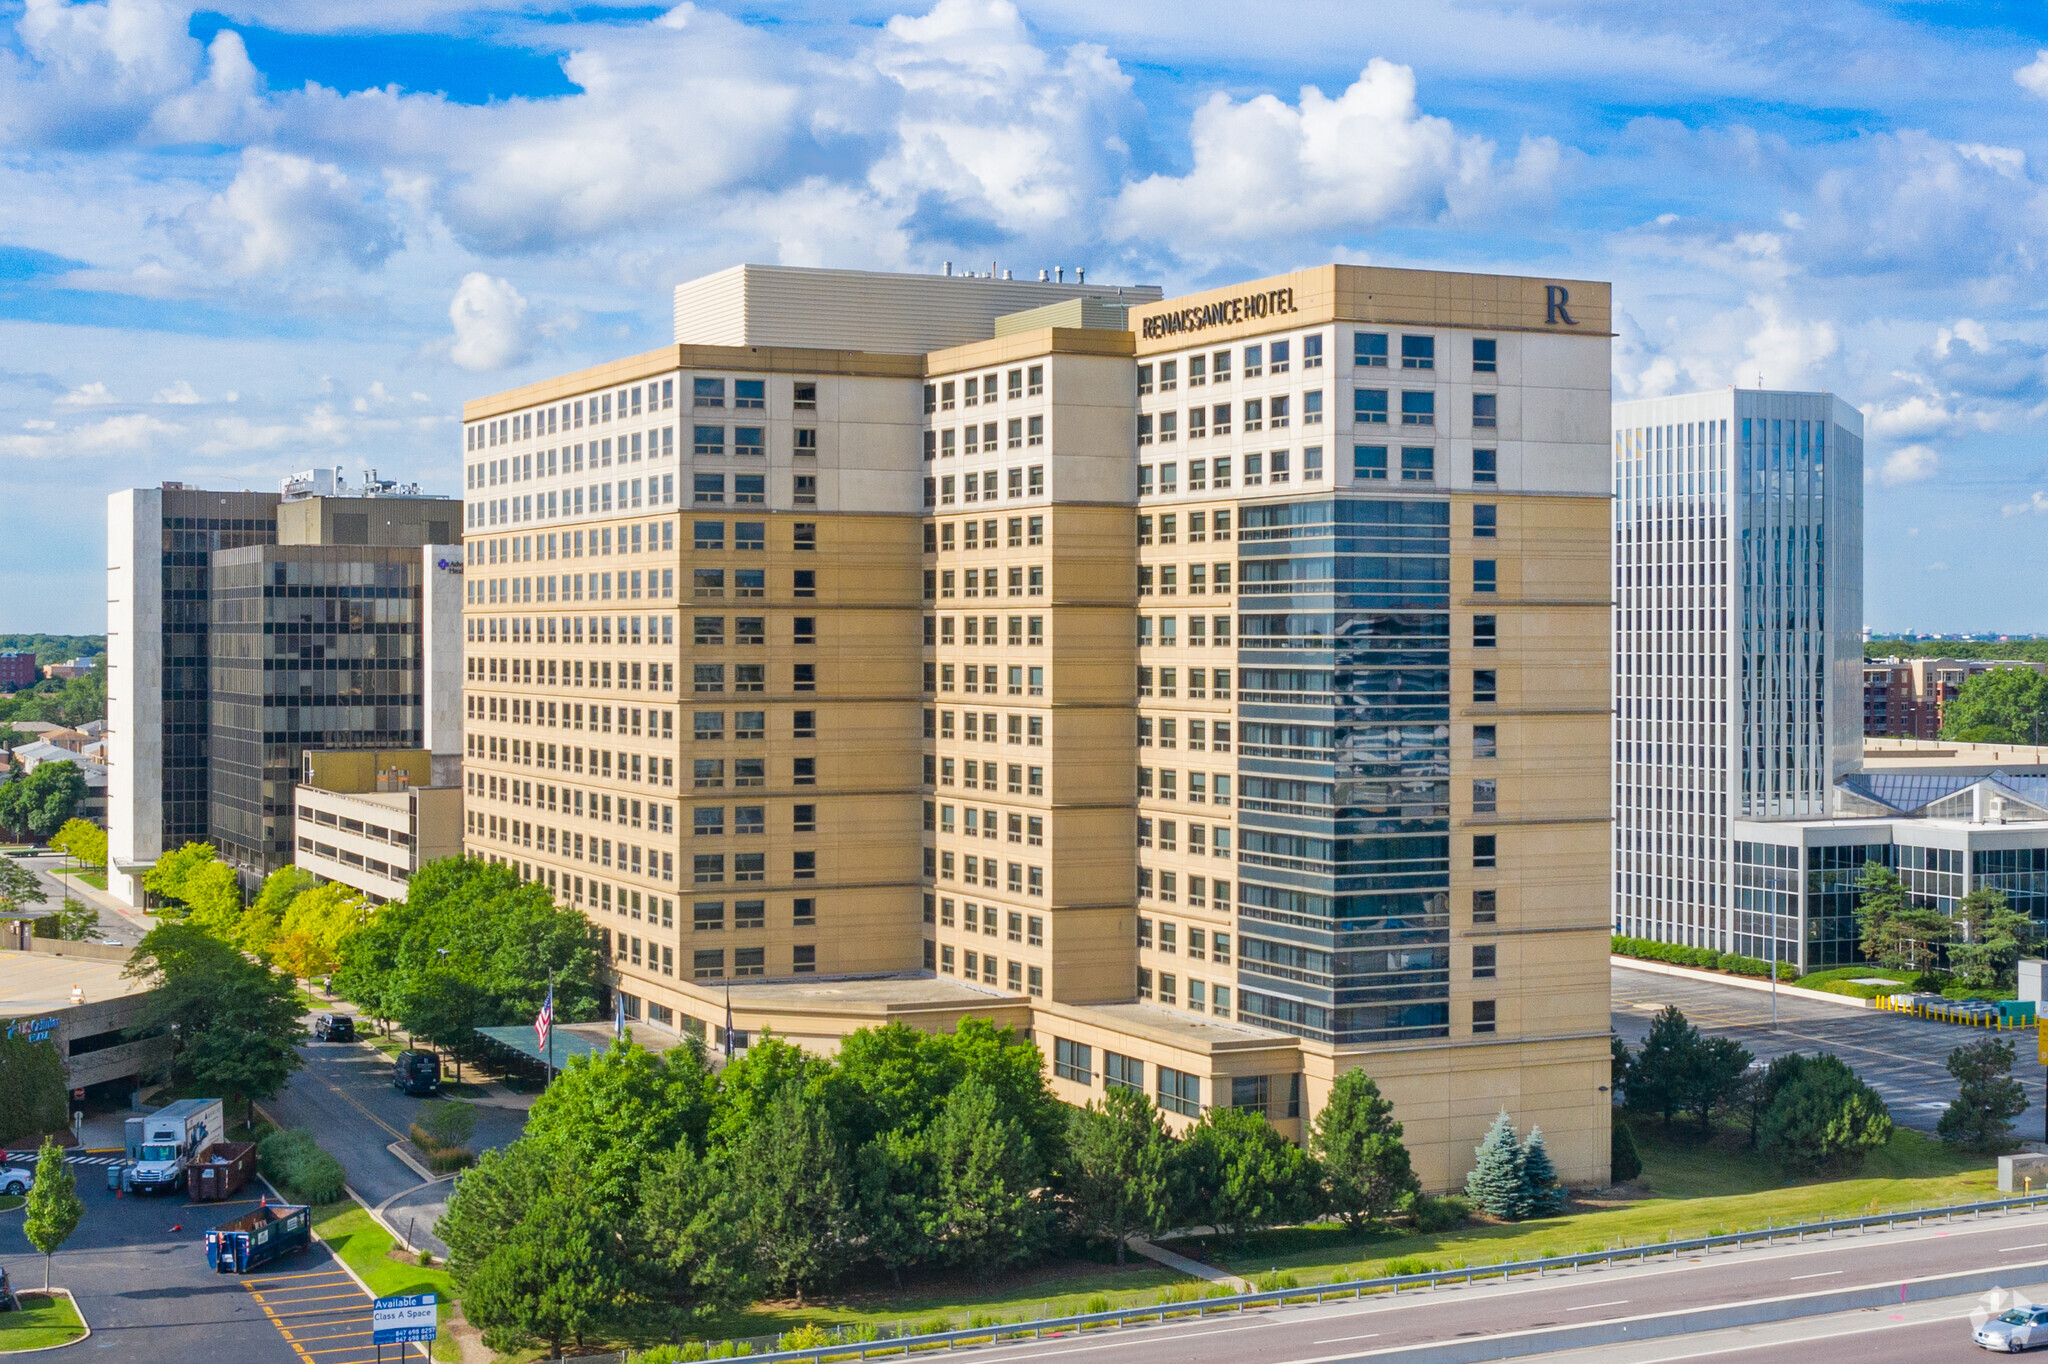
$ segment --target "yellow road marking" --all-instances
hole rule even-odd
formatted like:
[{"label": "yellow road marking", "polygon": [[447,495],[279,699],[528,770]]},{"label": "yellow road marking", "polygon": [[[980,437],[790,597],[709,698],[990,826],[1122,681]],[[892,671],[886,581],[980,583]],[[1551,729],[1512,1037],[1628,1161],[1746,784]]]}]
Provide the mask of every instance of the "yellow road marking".
[{"label": "yellow road marking", "polygon": [[346,1270],[330,1270],[303,1273],[290,1275],[272,1275],[264,1276],[260,1283],[273,1283],[293,1279],[338,1277],[347,1278]]},{"label": "yellow road marking", "polygon": [[[290,1300],[286,1305],[295,1305],[312,1302],[345,1299],[360,1299],[360,1292],[342,1294],[329,1294],[322,1297],[296,1298]],[[260,1295],[256,1298],[260,1302],[265,1301]]]},{"label": "yellow road marking", "polygon": [[303,1343],[310,1343],[330,1339],[338,1339],[359,1337],[365,1334],[373,1334],[373,1332],[364,1330],[351,1331],[325,1336],[304,1336],[296,1338]]}]

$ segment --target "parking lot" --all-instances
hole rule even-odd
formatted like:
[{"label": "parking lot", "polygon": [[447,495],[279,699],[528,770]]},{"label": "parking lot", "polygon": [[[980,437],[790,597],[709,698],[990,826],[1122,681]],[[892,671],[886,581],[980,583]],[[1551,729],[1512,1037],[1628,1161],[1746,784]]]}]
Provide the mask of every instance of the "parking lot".
[{"label": "parking lot", "polygon": [[[215,1274],[206,1264],[203,1231],[254,1209],[255,1198],[195,1205],[183,1194],[117,1198],[105,1188],[104,1165],[78,1163],[74,1166],[85,1211],[76,1232],[54,1259],[51,1283],[71,1290],[93,1335],[78,1349],[99,1364],[162,1364],[165,1360],[204,1359],[265,1364],[367,1364],[376,1357],[368,1335],[370,1299],[322,1243],[244,1276]],[[0,1214],[0,1255],[18,1288],[39,1288],[43,1280],[42,1258],[25,1240],[21,1209]]]},{"label": "parking lot", "polygon": [[1897,1124],[1931,1133],[1958,1088],[1943,1066],[1951,1050],[1992,1035],[2013,1041],[2018,1054],[2013,1074],[2023,1085],[2033,1106],[2014,1124],[2021,1138],[2039,1138],[2043,1131],[2043,1070],[2036,1055],[2036,1036],[2032,1029],[1993,1033],[1896,1014],[1779,996],[1777,1028],[1772,1028],[1769,992],[1615,966],[1612,970],[1612,1027],[1633,1048],[1640,1045],[1658,1011],[1672,1003],[1706,1033],[1736,1038],[1763,1061],[1789,1052],[1837,1054],[1885,1099]]}]

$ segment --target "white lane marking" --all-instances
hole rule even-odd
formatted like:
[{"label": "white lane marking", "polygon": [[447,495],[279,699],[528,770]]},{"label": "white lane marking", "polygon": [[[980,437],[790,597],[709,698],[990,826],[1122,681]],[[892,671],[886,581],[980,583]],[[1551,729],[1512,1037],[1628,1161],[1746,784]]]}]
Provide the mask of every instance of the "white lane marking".
[{"label": "white lane marking", "polygon": [[1797,1281],[1816,1278],[1838,1276],[1846,1271],[1838,1270],[1793,1276],[1787,1281]]},{"label": "white lane marking", "polygon": [[2042,1248],[2048,1248],[2048,1243],[2035,1243],[2029,1245],[2014,1247],[1999,1248],[1999,1253],[2008,1253],[2031,1249]]},{"label": "white lane marking", "polygon": [[1575,1311],[1592,1310],[1619,1305],[1624,1305],[1631,1300],[1612,1300],[1614,1301],[1566,1307],[1564,1311]]},{"label": "white lane marking", "polygon": [[1317,1345],[1333,1343],[1341,1343],[1366,1339],[1377,1338],[1380,1333],[1368,1333],[1363,1335],[1359,1335],[1313,1341],[1312,1343]]}]

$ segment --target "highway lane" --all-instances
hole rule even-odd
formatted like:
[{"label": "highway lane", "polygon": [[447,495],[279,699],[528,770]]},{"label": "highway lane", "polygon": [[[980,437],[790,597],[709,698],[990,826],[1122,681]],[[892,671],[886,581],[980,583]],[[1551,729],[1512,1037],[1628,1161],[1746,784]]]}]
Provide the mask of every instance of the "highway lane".
[{"label": "highway lane", "polygon": [[1963,1296],[1902,1305],[1720,1330],[1655,1341],[1640,1341],[1524,1357],[1548,1364],[1687,1364],[1691,1361],[1724,1360],[1731,1364],[1945,1364],[1949,1361],[1980,1360],[1987,1356],[1969,1341],[1973,1312],[1983,1312],[1982,1296]]},{"label": "highway lane", "polygon": [[[1527,1332],[1876,1284],[1888,1286],[1930,1276],[2007,1265],[2013,1285],[2048,1285],[2048,1212],[2019,1215],[1685,1257],[1639,1265],[1372,1298],[1166,1322],[976,1349],[976,1364],[1075,1357],[1074,1364],[1293,1364],[1339,1360],[1468,1337],[1519,1336]],[[1640,1342],[1634,1360],[1667,1353],[1675,1342]]]},{"label": "highway lane", "polygon": [[1779,996],[1777,1030],[1771,1027],[1771,1001],[1768,992],[1618,967],[1611,968],[1612,1018],[1614,1029],[1633,1049],[1643,1041],[1656,1014],[1672,1003],[1707,1034],[1734,1037],[1763,1061],[1792,1051],[1810,1055],[1827,1050],[1839,1056],[1885,1099],[1897,1124],[1931,1133],[1958,1087],[1942,1066],[1951,1050],[1993,1034],[2014,1041],[2019,1057],[2013,1072],[2026,1091],[2031,1107],[2015,1124],[2021,1136],[2034,1137],[2043,1132],[2044,1072],[2035,1055],[2033,1032],[2025,1030],[1996,1034],[1895,1014]]}]

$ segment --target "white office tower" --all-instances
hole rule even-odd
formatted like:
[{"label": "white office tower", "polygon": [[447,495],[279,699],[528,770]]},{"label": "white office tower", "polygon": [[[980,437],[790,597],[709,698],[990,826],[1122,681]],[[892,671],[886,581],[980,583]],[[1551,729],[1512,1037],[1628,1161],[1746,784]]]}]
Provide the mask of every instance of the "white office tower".
[{"label": "white office tower", "polygon": [[1805,959],[1796,918],[1740,910],[1734,893],[1732,823],[1829,818],[1834,781],[1858,769],[1861,760],[1862,428],[1860,413],[1833,394],[1729,390],[1614,405],[1615,506],[1614,929],[1621,934],[1795,962]]}]

